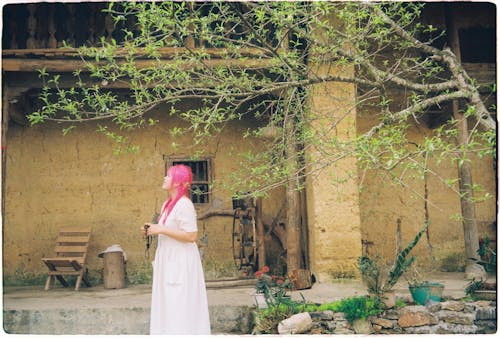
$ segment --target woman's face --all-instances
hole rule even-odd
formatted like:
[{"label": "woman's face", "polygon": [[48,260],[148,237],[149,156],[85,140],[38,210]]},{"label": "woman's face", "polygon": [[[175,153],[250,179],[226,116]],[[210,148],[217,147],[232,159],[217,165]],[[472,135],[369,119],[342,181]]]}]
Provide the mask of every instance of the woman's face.
[{"label": "woman's face", "polygon": [[162,189],[167,191],[171,189],[172,187],[172,179],[170,175],[168,173],[164,178],[163,180]]}]

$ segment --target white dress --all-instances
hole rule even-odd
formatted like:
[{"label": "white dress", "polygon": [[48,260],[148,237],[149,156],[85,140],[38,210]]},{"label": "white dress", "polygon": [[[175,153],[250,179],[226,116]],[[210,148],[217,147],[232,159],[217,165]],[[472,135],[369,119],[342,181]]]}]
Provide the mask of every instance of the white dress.
[{"label": "white dress", "polygon": [[[181,242],[170,237],[160,234],[153,264],[152,302],[151,307],[150,334],[210,334],[210,324],[205,282],[199,251],[195,242]],[[185,196],[178,200],[165,222],[165,214],[160,215],[159,224],[165,226],[191,232],[197,232],[196,211],[190,199]]]}]

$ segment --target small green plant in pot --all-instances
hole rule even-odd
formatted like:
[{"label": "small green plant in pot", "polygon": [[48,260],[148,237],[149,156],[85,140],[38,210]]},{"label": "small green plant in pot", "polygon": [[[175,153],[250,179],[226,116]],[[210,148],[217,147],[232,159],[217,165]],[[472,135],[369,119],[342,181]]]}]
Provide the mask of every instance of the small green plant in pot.
[{"label": "small green plant in pot", "polygon": [[474,299],[479,300],[496,300],[496,295],[497,285],[496,281],[492,282],[483,281],[483,279],[477,280],[473,278],[466,287],[465,290],[466,295],[470,296]]},{"label": "small green plant in pot", "polygon": [[492,245],[490,238],[486,235],[485,239],[480,240],[480,245],[477,251],[478,256],[479,255],[480,259],[472,258],[468,258],[471,260],[484,267],[487,272],[496,272],[496,249],[491,247]]},{"label": "small green plant in pot", "polygon": [[417,234],[412,242],[410,242],[406,248],[397,254],[395,261],[391,264],[386,264],[378,257],[374,259],[364,256],[358,258],[358,267],[364,282],[368,289],[369,294],[377,297],[389,308],[393,307],[395,303],[395,296],[392,289],[401,277],[413,263],[417,257],[413,256],[409,257],[410,252],[418,242],[428,227],[428,223],[427,222]]},{"label": "small green plant in pot", "polygon": [[425,305],[429,302],[440,302],[442,298],[442,294],[444,289],[444,285],[440,283],[424,280],[422,276],[416,267],[412,265],[409,276],[407,279],[410,293],[415,303],[421,305]]}]

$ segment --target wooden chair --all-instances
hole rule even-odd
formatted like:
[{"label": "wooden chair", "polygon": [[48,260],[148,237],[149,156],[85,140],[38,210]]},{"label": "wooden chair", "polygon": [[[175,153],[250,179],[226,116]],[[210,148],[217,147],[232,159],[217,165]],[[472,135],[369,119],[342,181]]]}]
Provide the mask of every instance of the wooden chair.
[{"label": "wooden chair", "polygon": [[65,228],[60,230],[56,243],[55,250],[55,257],[49,258],[42,258],[42,260],[47,266],[49,270],[45,290],[49,290],[52,277],[56,277],[65,288],[69,286],[62,275],[78,275],[74,291],[78,291],[82,280],[90,288],[90,284],[85,276],[87,261],[87,254],[91,231],[90,227],[77,227],[75,228]]}]

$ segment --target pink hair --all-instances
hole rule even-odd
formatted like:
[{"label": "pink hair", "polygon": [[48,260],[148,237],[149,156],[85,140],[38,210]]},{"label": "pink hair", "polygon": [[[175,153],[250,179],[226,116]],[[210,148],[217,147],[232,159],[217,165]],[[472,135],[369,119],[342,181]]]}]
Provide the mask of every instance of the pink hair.
[{"label": "pink hair", "polygon": [[182,164],[178,164],[171,167],[167,170],[167,174],[171,177],[171,185],[179,184],[176,195],[172,199],[171,195],[167,200],[165,206],[167,210],[167,218],[170,213],[180,198],[184,196],[188,196],[189,191],[192,181],[193,177],[192,172],[190,167]]}]

